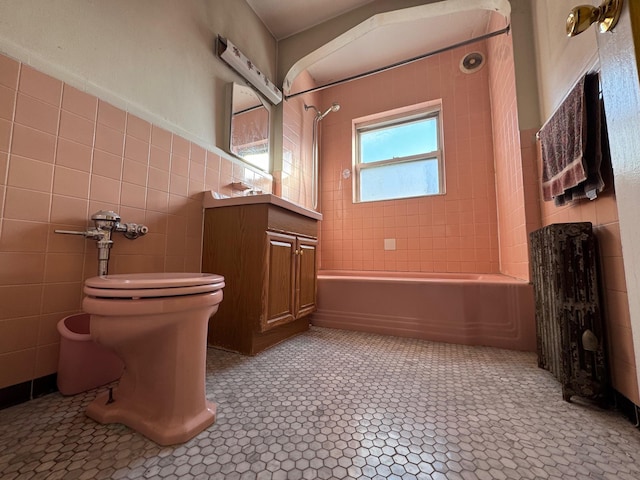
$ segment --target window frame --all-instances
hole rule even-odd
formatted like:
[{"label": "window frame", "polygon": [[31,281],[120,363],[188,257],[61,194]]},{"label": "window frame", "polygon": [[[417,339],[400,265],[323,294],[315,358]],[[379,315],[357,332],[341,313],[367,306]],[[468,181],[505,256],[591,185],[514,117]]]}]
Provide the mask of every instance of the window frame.
[{"label": "window frame", "polygon": [[[388,201],[439,195],[445,195],[445,172],[443,123],[442,104],[441,99],[380,113],[356,119],[352,121],[353,133],[353,203],[367,203],[381,201]],[[409,163],[436,158],[438,169],[438,193],[416,195],[408,197],[395,197],[383,199],[367,200],[361,200],[361,171],[368,169],[404,163]],[[361,161],[360,144],[361,134],[391,127],[403,125],[420,120],[426,120],[432,118],[436,118],[436,131],[438,146],[437,150],[404,157],[397,157],[366,163]]]}]

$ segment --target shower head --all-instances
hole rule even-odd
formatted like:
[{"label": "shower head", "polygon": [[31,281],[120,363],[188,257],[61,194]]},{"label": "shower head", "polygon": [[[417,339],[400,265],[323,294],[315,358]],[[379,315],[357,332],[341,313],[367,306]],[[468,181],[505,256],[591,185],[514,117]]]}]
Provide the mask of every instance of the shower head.
[{"label": "shower head", "polygon": [[325,112],[320,115],[319,116],[319,120],[321,120],[330,113],[332,112],[336,112],[340,109],[340,105],[338,103],[334,102]]},{"label": "shower head", "polygon": [[321,113],[318,108],[313,105],[308,105],[304,104],[305,111],[311,109],[315,110],[316,114],[316,118],[319,122],[321,120],[330,113],[332,112],[336,112],[340,109],[340,105],[338,103],[334,102],[325,112]]}]

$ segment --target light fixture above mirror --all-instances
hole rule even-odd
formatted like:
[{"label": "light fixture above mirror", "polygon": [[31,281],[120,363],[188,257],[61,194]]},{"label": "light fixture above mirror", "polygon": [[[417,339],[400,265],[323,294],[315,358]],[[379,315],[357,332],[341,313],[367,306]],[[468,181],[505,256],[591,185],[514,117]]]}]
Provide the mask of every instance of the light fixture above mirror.
[{"label": "light fixture above mirror", "polygon": [[270,102],[275,105],[279,104],[282,100],[282,93],[241,51],[232,43],[224,37],[218,35],[216,45],[216,51],[217,55],[246,80]]}]

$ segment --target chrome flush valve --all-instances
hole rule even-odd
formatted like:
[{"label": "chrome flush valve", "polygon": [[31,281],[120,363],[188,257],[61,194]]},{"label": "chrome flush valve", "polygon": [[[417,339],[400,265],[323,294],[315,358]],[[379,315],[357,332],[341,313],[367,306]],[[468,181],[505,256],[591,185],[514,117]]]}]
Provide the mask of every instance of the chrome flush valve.
[{"label": "chrome flush valve", "polygon": [[93,214],[90,219],[94,221],[95,227],[84,232],[60,230],[55,230],[56,233],[83,235],[88,238],[99,240],[103,239],[110,240],[110,234],[112,231],[121,232],[129,239],[135,239],[148,233],[148,229],[145,225],[132,223],[120,223],[121,218],[116,212],[110,211],[102,210]]},{"label": "chrome flush valve", "polygon": [[114,211],[101,210],[93,214],[91,218],[94,222],[96,228],[91,228],[83,232],[79,231],[55,230],[55,233],[77,235],[79,235],[96,240],[99,251],[99,260],[98,275],[106,275],[108,272],[109,251],[113,243],[111,236],[112,232],[122,232],[127,239],[135,239],[148,233],[148,227],[142,224],[128,223],[120,223],[121,217]]},{"label": "chrome flush valve", "polygon": [[148,227],[142,224],[128,223],[120,223],[121,218],[116,212],[102,210],[93,214],[91,218],[94,222],[97,229],[121,232],[129,239],[135,239],[148,233]]}]

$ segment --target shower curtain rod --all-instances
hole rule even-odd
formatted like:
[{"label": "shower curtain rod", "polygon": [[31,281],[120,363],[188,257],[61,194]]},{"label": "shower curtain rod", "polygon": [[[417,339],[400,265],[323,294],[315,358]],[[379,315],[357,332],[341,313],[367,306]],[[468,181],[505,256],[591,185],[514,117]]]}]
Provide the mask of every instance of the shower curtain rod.
[{"label": "shower curtain rod", "polygon": [[409,64],[419,60],[457,48],[490,38],[504,34],[508,34],[510,30],[510,23],[505,28],[476,37],[442,48],[405,60],[372,70],[342,79],[331,82],[327,84],[309,89],[289,95],[284,95],[285,100],[301,95],[318,91],[372,75],[386,71],[391,69]]}]

